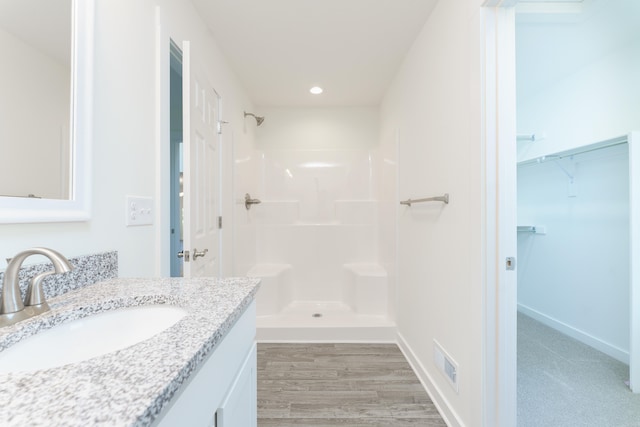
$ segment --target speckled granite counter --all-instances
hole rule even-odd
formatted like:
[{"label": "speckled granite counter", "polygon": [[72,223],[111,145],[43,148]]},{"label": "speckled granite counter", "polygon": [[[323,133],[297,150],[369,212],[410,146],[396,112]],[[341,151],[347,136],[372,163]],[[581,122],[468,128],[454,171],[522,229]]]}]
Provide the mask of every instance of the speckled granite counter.
[{"label": "speckled granite counter", "polygon": [[14,343],[41,330],[64,322],[107,310],[141,305],[158,304],[176,305],[188,310],[188,315],[167,330],[145,341],[119,351],[70,365],[36,372],[0,374],[0,423],[4,426],[45,425],[84,426],[100,424],[118,426],[145,426],[151,424],[183,384],[221,340],[253,300],[258,289],[259,279],[250,278],[222,279],[111,279],[50,299],[51,311],[40,316],[0,330],[0,351]]}]

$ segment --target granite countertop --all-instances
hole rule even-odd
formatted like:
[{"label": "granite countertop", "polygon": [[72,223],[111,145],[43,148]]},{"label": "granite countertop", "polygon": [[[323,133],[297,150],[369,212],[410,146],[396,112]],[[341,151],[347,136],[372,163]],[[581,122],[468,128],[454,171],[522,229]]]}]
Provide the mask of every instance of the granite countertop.
[{"label": "granite countertop", "polygon": [[142,305],[163,304],[177,305],[188,311],[187,315],[171,327],[147,340],[121,350],[74,364],[33,372],[0,373],[0,423],[4,426],[45,425],[85,426],[99,424],[121,426],[143,426],[150,425],[183,384],[221,340],[253,300],[258,289],[259,279],[254,278],[200,279],[109,279],[48,300],[52,311],[9,327],[0,328],[0,351],[20,340],[55,325],[103,311]]}]

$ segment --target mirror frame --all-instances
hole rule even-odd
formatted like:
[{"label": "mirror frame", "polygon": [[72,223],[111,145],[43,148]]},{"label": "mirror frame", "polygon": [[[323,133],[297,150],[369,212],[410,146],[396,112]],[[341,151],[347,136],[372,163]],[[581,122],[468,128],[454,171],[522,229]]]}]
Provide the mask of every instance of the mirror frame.
[{"label": "mirror frame", "polygon": [[72,0],[72,36],[71,73],[72,83],[71,98],[72,104],[70,129],[71,147],[71,196],[69,200],[21,198],[17,197],[0,197],[0,223],[72,222],[89,220],[91,212],[91,153],[92,131],[93,91],[94,19],[94,0]]}]

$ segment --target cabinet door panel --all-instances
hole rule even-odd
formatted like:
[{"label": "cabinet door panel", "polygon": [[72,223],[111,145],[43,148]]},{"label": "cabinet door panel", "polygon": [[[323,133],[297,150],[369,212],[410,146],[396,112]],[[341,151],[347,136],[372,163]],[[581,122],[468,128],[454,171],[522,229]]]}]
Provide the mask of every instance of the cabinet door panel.
[{"label": "cabinet door panel", "polygon": [[254,343],[240,371],[217,412],[217,427],[255,427],[257,418],[256,373],[257,360],[256,357],[256,344]]},{"label": "cabinet door panel", "polygon": [[[216,425],[216,412],[219,426],[221,421],[220,409],[227,400],[231,402],[231,391],[237,383],[238,391],[243,388],[240,384],[248,384],[240,380],[246,371],[252,371],[253,379],[248,383],[254,388],[249,395],[253,405],[248,415],[253,418],[244,425],[242,421],[228,425],[240,425],[244,427],[255,427],[257,414],[256,385],[256,362],[255,329],[256,319],[255,302],[252,302],[245,312],[231,328],[228,333],[187,382],[183,384],[170,403],[152,424],[157,427],[208,427]],[[225,418],[230,422],[231,416],[235,417],[230,405]],[[238,415],[244,418],[247,414],[243,412]]]}]

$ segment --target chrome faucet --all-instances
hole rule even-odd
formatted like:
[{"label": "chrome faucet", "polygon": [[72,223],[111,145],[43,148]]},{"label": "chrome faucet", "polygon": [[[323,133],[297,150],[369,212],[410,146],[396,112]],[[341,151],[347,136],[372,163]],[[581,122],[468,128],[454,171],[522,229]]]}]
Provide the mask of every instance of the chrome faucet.
[{"label": "chrome faucet", "polygon": [[[0,327],[11,325],[49,310],[42,287],[42,280],[49,275],[68,272],[74,269],[67,259],[57,251],[47,248],[32,248],[19,253],[8,261],[8,265],[4,273],[0,303]],[[30,279],[25,298],[25,302],[21,301],[18,273],[25,259],[32,255],[42,255],[48,258],[53,264],[55,270],[39,274]]]}]

